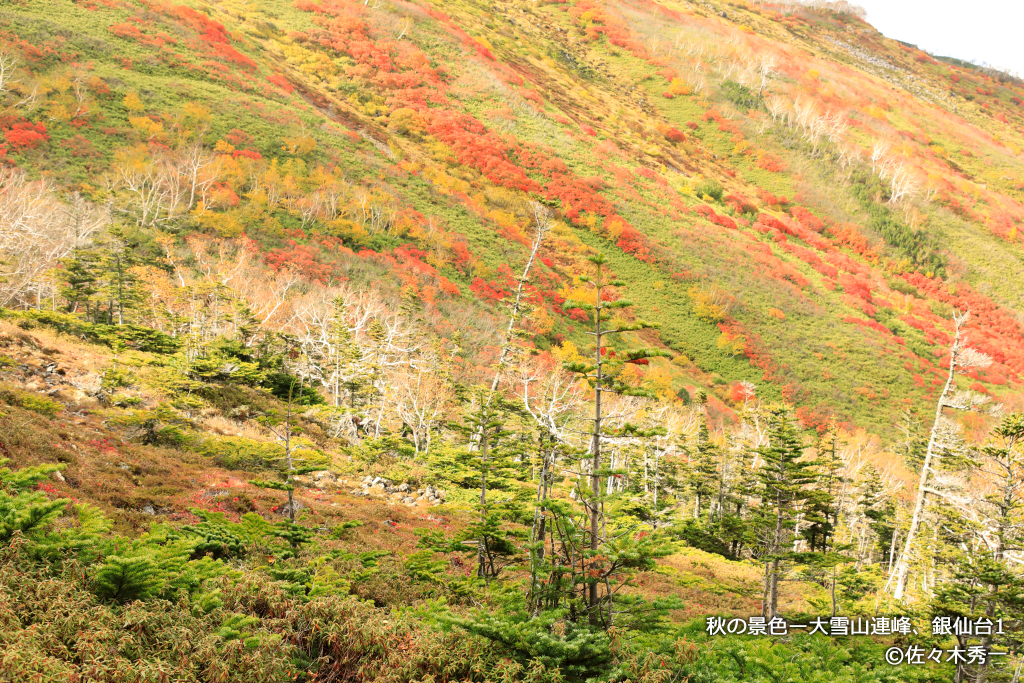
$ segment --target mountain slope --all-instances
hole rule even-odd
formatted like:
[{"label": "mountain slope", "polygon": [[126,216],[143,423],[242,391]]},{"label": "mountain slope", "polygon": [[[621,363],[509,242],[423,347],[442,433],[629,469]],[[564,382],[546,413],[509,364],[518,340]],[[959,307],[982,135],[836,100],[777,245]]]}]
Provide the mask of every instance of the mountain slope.
[{"label": "mountain slope", "polygon": [[245,234],[271,269],[291,268],[307,279],[328,282],[380,272],[375,281],[393,296],[412,296],[428,309],[441,337],[451,337],[456,309],[472,328],[490,329],[489,300],[502,298],[525,255],[529,196],[544,200],[562,220],[543,249],[530,296],[546,312],[531,323],[536,345],[577,336],[572,313],[561,307],[591,251],[608,252],[618,275],[632,284],[640,316],[662,324],[658,341],[678,355],[676,363],[655,362],[667,390],[703,386],[728,401],[729,384],[748,379],[764,397],[783,397],[802,408],[802,420],[820,425],[832,417],[887,433],[900,400],[921,408],[934,393],[948,332],[948,306],[970,306],[975,314],[972,341],[998,361],[975,379],[997,395],[1024,372],[1021,273],[1021,83],[948,63],[883,37],[851,13],[809,9],[783,13],[769,5],[583,1],[573,2],[419,5],[408,3],[225,2],[194,6],[113,1],[15,4],[0,17],[15,69],[6,86],[5,153],[8,163],[104,204],[145,231],[191,232],[233,240]]}]

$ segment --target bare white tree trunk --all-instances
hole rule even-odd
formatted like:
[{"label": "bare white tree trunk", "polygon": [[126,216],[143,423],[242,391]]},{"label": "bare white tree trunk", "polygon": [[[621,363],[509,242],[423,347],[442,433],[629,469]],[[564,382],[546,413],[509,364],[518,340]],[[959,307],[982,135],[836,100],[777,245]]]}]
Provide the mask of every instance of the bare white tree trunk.
[{"label": "bare white tree trunk", "polygon": [[950,348],[950,364],[946,382],[937,402],[934,419],[924,460],[921,471],[912,517],[899,558],[890,575],[887,587],[895,578],[894,598],[902,600],[906,590],[909,574],[911,554],[921,525],[927,495],[929,491],[929,480],[937,464],[939,457],[937,450],[941,425],[943,421],[943,408],[947,406],[961,408],[962,401],[953,397],[957,367],[969,367],[981,365],[986,361],[978,351],[966,348],[966,337],[963,330],[970,316],[970,311],[953,311],[954,339]]}]

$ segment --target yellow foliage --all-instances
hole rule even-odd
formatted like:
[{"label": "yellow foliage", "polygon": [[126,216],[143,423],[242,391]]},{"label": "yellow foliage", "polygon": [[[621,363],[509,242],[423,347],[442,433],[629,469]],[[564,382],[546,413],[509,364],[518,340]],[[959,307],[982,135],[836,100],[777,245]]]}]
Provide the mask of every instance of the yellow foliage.
[{"label": "yellow foliage", "polygon": [[537,307],[531,315],[528,321],[531,328],[535,334],[545,335],[549,333],[554,329],[555,321],[546,308]]},{"label": "yellow foliage", "polygon": [[162,124],[147,117],[130,117],[129,122],[133,128],[143,137],[147,139],[154,137],[163,133],[164,129]]},{"label": "yellow foliage", "polygon": [[655,393],[659,398],[670,399],[676,395],[672,390],[672,374],[669,368],[660,364],[656,365],[651,365],[645,375],[645,387]]},{"label": "yellow foliage", "polygon": [[564,363],[583,362],[587,362],[589,359],[580,354],[575,344],[571,341],[565,339],[559,347],[552,347],[551,352],[552,356],[558,360]]},{"label": "yellow foliage", "polygon": [[627,364],[618,374],[616,379],[630,386],[639,386],[644,378],[645,373],[643,371],[638,365],[632,364]]},{"label": "yellow foliage", "polygon": [[414,139],[420,138],[426,131],[426,122],[420,114],[410,108],[400,108],[391,113],[388,124],[388,129],[392,132],[402,135],[406,135]]},{"label": "yellow foliage", "polygon": [[724,334],[719,336],[717,343],[717,347],[731,355],[738,355],[744,351],[745,341],[742,337],[735,337],[731,338]]},{"label": "yellow foliage", "polygon": [[784,312],[777,308],[768,308],[768,315],[773,318],[781,320],[785,320],[786,318]]},{"label": "yellow foliage", "polygon": [[46,109],[48,117],[52,120],[66,122],[71,119],[72,111],[70,104],[66,95],[56,97],[48,103]]},{"label": "yellow foliage", "polygon": [[870,105],[865,111],[866,114],[870,116],[879,120],[886,120],[886,115],[882,108],[876,105]]},{"label": "yellow foliage", "polygon": [[187,102],[182,109],[186,120],[191,122],[200,123],[205,123],[212,120],[212,115],[208,108],[197,102]]},{"label": "yellow foliage", "polygon": [[702,287],[698,285],[694,285],[689,289],[688,293],[691,299],[694,313],[699,319],[715,324],[724,321],[727,311],[721,303],[719,294],[713,291],[709,288]]},{"label": "yellow foliage", "polygon": [[559,295],[566,299],[574,301],[592,304],[596,303],[596,294],[593,288],[584,286],[562,286],[559,291]]},{"label": "yellow foliage", "polygon": [[691,94],[692,90],[681,78],[676,77],[672,79],[670,86],[668,91],[674,95],[687,95]]},{"label": "yellow foliage", "polygon": [[325,232],[333,236],[350,239],[356,242],[360,242],[367,238],[368,234],[363,226],[350,220],[341,218],[337,218],[327,222],[325,226]]},{"label": "yellow foliage", "polygon": [[123,99],[122,102],[126,109],[130,112],[139,112],[144,109],[144,105],[137,92],[133,90],[128,92]]},{"label": "yellow foliage", "polygon": [[283,143],[282,150],[290,154],[303,156],[313,151],[316,147],[316,140],[309,136],[303,135],[302,136],[288,137],[282,138]]},{"label": "yellow foliage", "polygon": [[620,238],[625,228],[624,222],[620,219],[613,219],[605,222],[605,233],[608,240],[612,242],[617,242]]},{"label": "yellow foliage", "polygon": [[237,237],[244,232],[244,225],[239,219],[236,212],[219,213],[206,211],[204,204],[200,203],[192,213],[202,227],[216,232],[220,237],[231,238]]}]

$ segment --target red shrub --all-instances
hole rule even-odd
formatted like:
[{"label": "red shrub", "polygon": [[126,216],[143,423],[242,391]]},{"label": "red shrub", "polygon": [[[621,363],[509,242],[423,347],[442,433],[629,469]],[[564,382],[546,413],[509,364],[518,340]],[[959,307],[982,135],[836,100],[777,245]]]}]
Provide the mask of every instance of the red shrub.
[{"label": "red shrub", "polygon": [[16,150],[27,149],[33,149],[43,142],[48,141],[49,137],[46,132],[46,126],[42,123],[33,124],[27,121],[22,121],[13,125],[10,130],[5,132],[4,136],[8,144]]},{"label": "red shrub", "polygon": [[273,74],[267,77],[267,80],[277,86],[289,93],[293,92],[294,88],[287,78],[279,74]]},{"label": "red shrub", "polygon": [[684,142],[686,138],[685,134],[674,127],[670,127],[665,134],[665,138],[671,142]]},{"label": "red shrub", "polygon": [[779,197],[768,191],[759,188],[759,197],[763,203],[774,206],[780,206],[788,204],[788,200],[785,196]]},{"label": "red shrub", "polygon": [[694,211],[716,225],[736,230],[737,226],[732,218],[718,214],[710,207],[706,205],[701,205],[694,208]]},{"label": "red shrub", "polygon": [[757,166],[762,169],[774,173],[782,172],[786,169],[782,161],[776,156],[769,154],[764,154],[757,162]]}]

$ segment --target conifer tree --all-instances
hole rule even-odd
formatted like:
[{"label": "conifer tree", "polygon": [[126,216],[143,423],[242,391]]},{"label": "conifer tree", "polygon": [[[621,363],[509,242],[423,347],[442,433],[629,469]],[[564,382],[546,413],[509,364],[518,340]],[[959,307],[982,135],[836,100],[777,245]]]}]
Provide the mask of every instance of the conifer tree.
[{"label": "conifer tree", "polygon": [[688,473],[687,482],[695,497],[693,515],[694,519],[700,520],[704,502],[708,504],[708,513],[709,521],[713,513],[712,498],[720,489],[719,462],[720,455],[717,447],[711,440],[707,424],[706,408],[707,398],[705,392],[700,392],[697,397],[697,402],[702,409],[698,430],[695,456]]},{"label": "conifer tree", "polygon": [[975,474],[979,497],[962,521],[965,534],[953,542],[962,549],[952,561],[953,576],[939,588],[931,605],[933,614],[940,617],[969,619],[974,623],[983,618],[995,626],[982,632],[958,634],[959,645],[965,648],[975,643],[987,650],[1010,652],[1010,657],[988,657],[982,662],[958,663],[957,680],[972,680],[976,683],[1011,679],[1011,672],[1004,667],[1021,649],[1021,640],[1013,627],[999,628],[1002,624],[1016,625],[1024,622],[1024,579],[1019,572],[1017,556],[1024,548],[1024,412],[1007,415],[992,431],[990,439],[980,450]]},{"label": "conifer tree", "polygon": [[59,291],[71,313],[84,308],[86,318],[94,322],[121,325],[125,323],[127,314],[139,306],[144,297],[140,280],[133,268],[143,262],[135,253],[134,248],[119,226],[109,227],[107,239],[92,247],[75,249],[70,256],[62,261],[64,285]]},{"label": "conifer tree", "polygon": [[[580,486],[578,491],[586,508],[589,525],[587,543],[590,557],[596,557],[606,538],[600,533],[604,516],[604,497],[602,493],[602,478],[610,473],[604,467],[602,448],[604,438],[602,394],[608,392],[630,395],[649,395],[645,391],[629,386],[617,378],[617,373],[626,363],[647,364],[652,357],[670,355],[662,350],[645,348],[617,352],[615,360],[605,358],[610,347],[605,344],[607,337],[625,332],[649,329],[656,326],[642,321],[612,324],[612,311],[629,307],[633,304],[626,300],[609,300],[607,289],[621,287],[626,283],[616,280],[607,280],[603,268],[608,262],[601,253],[587,259],[596,267],[594,277],[580,277],[581,281],[591,286],[594,294],[593,301],[565,301],[564,308],[579,308],[586,312],[593,328],[586,333],[594,338],[594,363],[576,362],[566,364],[566,369],[583,376],[595,391],[589,458],[589,487]],[[601,572],[593,572],[597,575],[587,580],[587,610],[590,626],[611,625],[611,619],[604,618],[603,603],[612,601],[607,591],[602,599],[600,587]]]},{"label": "conifer tree", "polygon": [[800,534],[808,541],[810,552],[827,552],[829,541],[834,532],[838,519],[841,492],[844,485],[843,468],[844,464],[840,452],[838,436],[832,424],[819,441],[817,448],[818,475],[817,486],[810,492],[803,519],[806,526]]},{"label": "conifer tree", "polygon": [[[885,564],[887,569],[891,569],[894,553],[896,504],[894,498],[885,491],[881,477],[875,468],[869,465],[865,469],[863,480],[860,486],[859,499],[856,507],[866,520],[866,528],[874,535],[874,549]],[[859,559],[863,551],[858,551]]]},{"label": "conifer tree", "polygon": [[488,393],[482,390],[474,397],[474,407],[467,416],[465,424],[455,427],[477,441],[476,447],[468,449],[479,475],[479,494],[476,520],[467,530],[466,536],[476,542],[477,556],[477,575],[487,583],[494,579],[517,552],[509,531],[503,529],[503,520],[508,514],[508,508],[515,503],[513,496],[496,502],[491,495],[493,488],[507,489],[513,472],[511,455],[506,442],[513,433],[504,426],[514,407],[499,396],[489,404],[486,399]]},{"label": "conifer tree", "polygon": [[758,472],[761,489],[761,515],[769,525],[767,554],[762,559],[765,564],[765,582],[763,612],[767,618],[774,618],[778,612],[778,587],[782,563],[789,555],[784,549],[788,536],[794,528],[799,511],[810,497],[809,486],[817,480],[814,461],[804,459],[804,446],[796,429],[791,422],[788,411],[783,408],[776,408],[769,413],[768,445],[758,450],[763,462]]},{"label": "conifer tree", "polygon": [[297,508],[294,493],[293,477],[298,476],[321,469],[322,465],[312,464],[312,458],[296,455],[299,450],[312,448],[309,444],[297,440],[300,430],[295,412],[297,400],[303,390],[300,378],[292,377],[289,386],[287,400],[284,411],[277,410],[269,411],[260,418],[260,422],[275,435],[284,448],[284,452],[275,468],[282,481],[254,480],[248,482],[260,488],[281,490],[287,492],[288,500],[286,509],[290,522],[294,525]]},{"label": "conifer tree", "polygon": [[60,295],[66,302],[66,310],[71,313],[78,313],[80,309],[84,309],[85,316],[88,320],[93,318],[94,297],[98,290],[98,264],[99,256],[95,251],[80,248],[75,250],[70,257],[62,261],[64,286],[60,288]]},{"label": "conifer tree", "polygon": [[140,262],[127,241],[122,230],[115,226],[108,229],[110,240],[102,250],[99,266],[104,275],[105,284],[97,294],[107,300],[107,324],[124,325],[126,311],[137,308],[143,297],[139,279],[132,270]]}]

